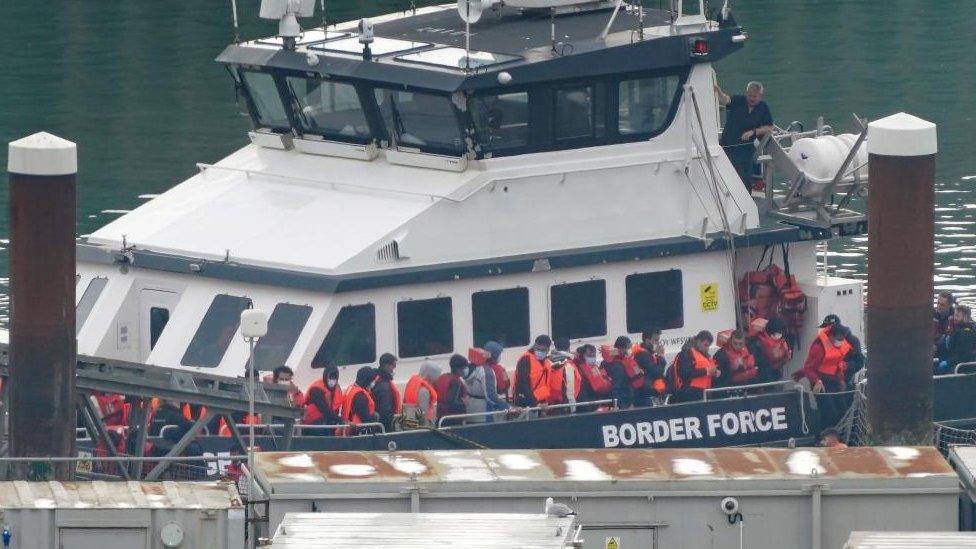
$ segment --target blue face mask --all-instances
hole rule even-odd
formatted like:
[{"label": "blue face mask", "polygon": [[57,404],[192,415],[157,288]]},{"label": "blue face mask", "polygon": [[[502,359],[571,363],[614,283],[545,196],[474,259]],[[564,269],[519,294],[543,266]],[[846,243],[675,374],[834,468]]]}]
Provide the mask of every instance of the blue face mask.
[{"label": "blue face mask", "polygon": [[536,358],[540,360],[544,360],[547,356],[547,352],[543,351],[535,350],[534,353]]}]

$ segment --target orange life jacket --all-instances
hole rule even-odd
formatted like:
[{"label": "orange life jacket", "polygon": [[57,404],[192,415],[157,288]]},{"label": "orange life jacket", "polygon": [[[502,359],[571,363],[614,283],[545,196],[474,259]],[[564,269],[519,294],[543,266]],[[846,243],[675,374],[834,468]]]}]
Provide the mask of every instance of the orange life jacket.
[{"label": "orange life jacket", "polygon": [[576,363],[576,370],[585,378],[596,397],[604,398],[609,396],[612,387],[612,383],[605,371],[596,364],[590,364],[586,363],[585,358],[582,364]]},{"label": "orange life jacket", "polygon": [[433,386],[419,375],[415,373],[408,381],[403,394],[403,405],[418,406],[419,389],[423,388],[427,389],[430,395],[430,400],[427,411],[426,417],[432,421],[436,418],[437,396],[437,392]]},{"label": "orange life jacket", "polygon": [[790,359],[790,351],[789,346],[784,337],[778,340],[774,339],[764,330],[755,335],[764,353],[765,357],[771,368],[778,370],[782,369],[783,365]]},{"label": "orange life jacket", "polygon": [[578,399],[581,388],[581,375],[574,365],[569,361],[560,368],[552,368],[549,372],[548,380],[549,386],[549,404],[567,403],[567,399],[565,395],[566,385],[566,377],[565,368],[572,368],[574,377],[574,400]]},{"label": "orange life jacket", "polygon": [[731,366],[731,380],[735,383],[746,383],[756,378],[758,374],[755,359],[746,347],[740,351],[733,348],[731,344],[727,344],[723,346],[723,350],[728,358]]},{"label": "orange life jacket", "polygon": [[376,411],[375,402],[370,393],[356,384],[352,384],[344,395],[344,405],[342,409],[342,417],[345,422],[352,424],[358,424],[362,423],[362,418],[357,415],[353,412],[353,406],[354,398],[359,394],[364,394],[367,400],[368,411],[370,415],[375,415]]},{"label": "orange life jacket", "polygon": [[835,347],[827,334],[826,330],[821,330],[818,334],[818,338],[824,349],[824,359],[818,367],[818,372],[822,375],[833,377],[839,373],[843,374],[845,367],[844,358],[852,347],[849,342],[845,339],[839,347]]},{"label": "orange life jacket", "polygon": [[322,420],[324,416],[321,412],[311,401],[311,394],[313,390],[321,390],[328,397],[332,411],[338,415],[340,414],[343,401],[343,394],[341,388],[337,382],[334,388],[330,390],[324,380],[319,378],[310,385],[303,400],[305,402],[302,422],[306,424],[315,424]]},{"label": "orange life jacket", "polygon": [[521,356],[528,359],[530,367],[529,378],[530,384],[529,388],[534,396],[536,401],[540,403],[548,403],[550,395],[550,387],[548,381],[548,375],[551,369],[551,365],[549,360],[539,361],[532,351],[527,351]]},{"label": "orange life jacket", "polygon": [[[681,390],[685,385],[698,389],[703,390],[711,388],[713,383],[713,377],[707,374],[696,377],[686,381],[681,376],[679,371],[678,360],[680,356],[680,352],[675,358],[672,364],[671,369],[673,373],[673,379],[676,390]],[[716,366],[714,360],[703,354],[696,349],[692,348],[690,349],[695,369],[705,369]]]},{"label": "orange life jacket", "polygon": [[95,393],[95,397],[102,415],[102,419],[106,426],[124,426],[128,425],[128,406],[123,395],[118,394],[100,393]]},{"label": "orange life jacket", "polygon": [[182,414],[185,420],[190,421],[196,421],[203,418],[206,415],[207,409],[205,406],[199,406],[197,410],[197,417],[194,417],[193,412],[193,406],[187,402],[182,405]]},{"label": "orange life jacket", "polygon": [[496,383],[496,391],[499,397],[503,397],[508,394],[509,389],[511,385],[510,377],[504,367],[496,362],[489,364],[494,374]]},{"label": "orange life jacket", "polygon": [[[218,436],[223,437],[230,437],[232,434],[231,429],[223,417],[219,420]],[[242,420],[238,425],[248,425],[252,424],[257,425],[261,424],[261,419],[259,415],[255,414],[255,415],[246,414]]]},{"label": "orange life jacket", "polygon": [[[642,388],[646,374],[636,363],[636,357],[638,353],[643,352],[651,353],[652,361],[657,355],[652,350],[646,349],[643,345],[635,344],[632,348],[632,356],[628,359],[633,361],[635,366],[641,376],[631,380],[631,386],[636,389]],[[651,380],[651,389],[661,396],[667,392],[667,387],[664,377]],[[625,360],[625,371],[627,366]]]}]

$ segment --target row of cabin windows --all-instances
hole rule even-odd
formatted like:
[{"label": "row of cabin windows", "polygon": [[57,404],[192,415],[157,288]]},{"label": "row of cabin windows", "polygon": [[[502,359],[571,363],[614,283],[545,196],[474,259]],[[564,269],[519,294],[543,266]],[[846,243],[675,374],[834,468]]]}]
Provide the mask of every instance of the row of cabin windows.
[{"label": "row of cabin windows", "polygon": [[[392,146],[442,154],[463,155],[471,149],[482,156],[579,147],[616,142],[646,139],[663,131],[673,117],[687,71],[534,87],[518,90],[478,93],[470,97],[442,95],[385,88],[295,75],[275,76],[270,73],[246,70],[241,73],[253,117],[258,125],[284,131],[295,127],[302,134],[319,135],[329,139],[362,144],[387,139]],[[464,138],[474,136],[473,144]]]},{"label": "row of cabin windows", "polygon": [[[430,299],[405,301],[397,303],[397,353],[400,359],[448,354],[455,351],[452,297],[440,297]],[[625,277],[627,332],[637,333],[652,325],[667,329],[681,328],[684,323],[683,315],[682,276],[679,270],[637,274]],[[531,340],[529,313],[529,292],[527,287],[477,292],[471,295],[473,342],[478,348],[493,339],[507,348],[527,346]],[[607,336],[606,280],[590,280],[553,286],[550,290],[550,316],[551,336],[555,338],[581,339]],[[376,361],[375,308],[372,304],[346,306],[342,308],[312,362],[313,367],[321,368],[328,364],[345,365],[370,363]]]},{"label": "row of cabin windows", "polygon": [[[652,325],[667,329],[683,327],[682,274],[677,270],[636,274],[625,277],[627,331],[635,334]],[[441,355],[454,352],[453,305],[450,297],[398,302],[396,310],[398,355],[402,358]],[[506,347],[527,346],[530,340],[529,292],[526,287],[476,292],[471,296],[473,337],[475,347],[494,339]],[[607,335],[606,281],[598,279],[550,287],[550,317],[551,335],[556,338],[580,339]],[[361,364],[374,362],[377,356],[375,307],[371,304],[343,306],[313,359],[312,366]],[[222,294],[215,296],[182,357],[181,365],[209,367],[218,366],[239,327],[241,313],[252,306],[250,298]],[[255,345],[255,360],[261,369],[268,370],[285,363],[313,311],[310,306],[279,302],[269,318],[267,334]],[[77,308],[78,327],[82,326],[107,282],[107,278],[95,277],[88,285]],[[169,320],[170,310],[154,306],[149,312],[150,349],[154,348]]]}]

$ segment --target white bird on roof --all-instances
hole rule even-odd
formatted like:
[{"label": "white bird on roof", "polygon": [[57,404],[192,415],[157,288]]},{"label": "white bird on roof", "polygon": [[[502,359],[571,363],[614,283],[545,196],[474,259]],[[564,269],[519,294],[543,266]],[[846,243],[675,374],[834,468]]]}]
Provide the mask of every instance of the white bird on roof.
[{"label": "white bird on roof", "polygon": [[563,517],[576,514],[574,510],[567,505],[560,503],[555,503],[553,497],[548,497],[545,502],[545,514],[549,516]]}]

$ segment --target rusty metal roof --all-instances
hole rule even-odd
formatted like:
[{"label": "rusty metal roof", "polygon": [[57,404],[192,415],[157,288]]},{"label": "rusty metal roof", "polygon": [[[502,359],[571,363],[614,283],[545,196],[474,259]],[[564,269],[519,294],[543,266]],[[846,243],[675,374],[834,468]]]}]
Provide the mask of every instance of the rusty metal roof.
[{"label": "rusty metal roof", "polygon": [[11,481],[0,483],[0,508],[63,509],[137,509],[167,508],[176,509],[221,509],[242,507],[240,497],[233,483],[225,482],[108,482],[102,481],[80,482],[39,482]]},{"label": "rusty metal roof", "polygon": [[344,485],[351,489],[364,483],[403,482],[411,479],[422,483],[486,482],[615,482],[620,480],[662,482],[720,479],[737,480],[784,480],[816,477],[822,479],[906,479],[940,476],[955,480],[954,471],[936,449],[929,447],[858,447],[843,449],[807,448],[636,449],[556,450],[474,450],[402,452],[266,452],[256,455],[256,466],[259,478],[270,485],[331,483],[337,488]]}]

